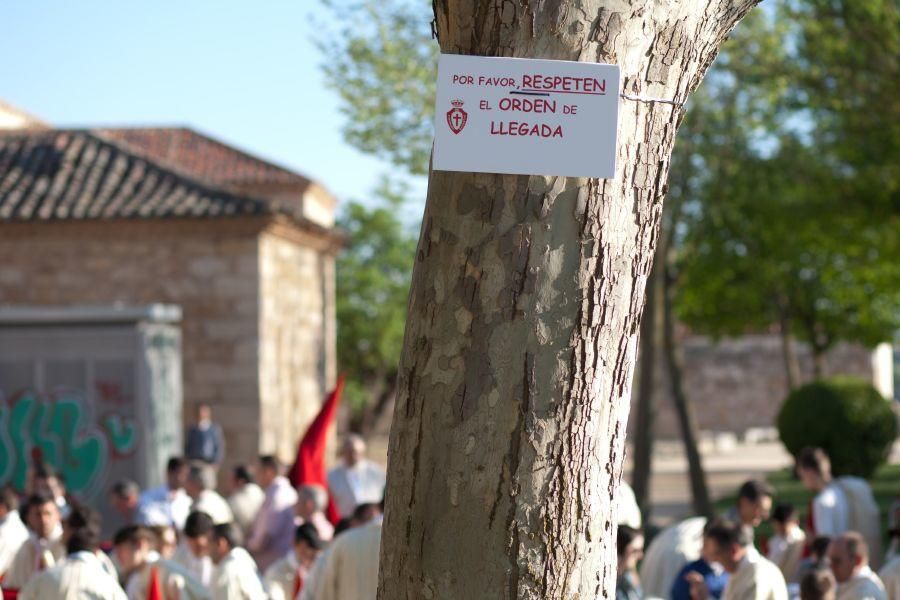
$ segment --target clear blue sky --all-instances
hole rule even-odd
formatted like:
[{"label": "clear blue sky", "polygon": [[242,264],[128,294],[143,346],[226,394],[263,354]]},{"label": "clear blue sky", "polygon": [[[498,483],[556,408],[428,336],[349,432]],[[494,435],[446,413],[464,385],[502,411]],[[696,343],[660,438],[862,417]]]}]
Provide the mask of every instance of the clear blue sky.
[{"label": "clear blue sky", "polygon": [[316,0],[197,0],[130,2],[103,0],[26,0],[0,2],[0,98],[57,126],[130,125],[187,125],[294,169],[327,185],[341,200],[364,199],[387,166],[350,148],[342,141],[336,95],[324,88],[319,66],[322,59],[313,42],[313,30],[329,18]]}]

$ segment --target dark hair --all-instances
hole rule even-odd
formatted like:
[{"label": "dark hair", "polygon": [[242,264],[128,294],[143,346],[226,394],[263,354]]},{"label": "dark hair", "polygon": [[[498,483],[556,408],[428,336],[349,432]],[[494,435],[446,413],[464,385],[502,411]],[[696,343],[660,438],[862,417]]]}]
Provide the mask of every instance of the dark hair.
[{"label": "dark hair", "polygon": [[775,506],[771,515],[773,520],[779,523],[783,524],[789,521],[795,521],[797,518],[797,513],[795,507],[789,503],[780,503]]},{"label": "dark hair", "polygon": [[319,550],[323,548],[324,544],[319,535],[318,531],[312,523],[303,523],[296,528],[294,542],[296,544],[302,542],[306,543],[306,545],[313,549]]},{"label": "dark hair", "polygon": [[258,460],[261,466],[280,472],[281,468],[281,464],[279,460],[276,456],[272,455],[261,455]]},{"label": "dark hair", "polygon": [[772,498],[774,494],[773,488],[768,484],[759,480],[748,480],[738,489],[738,498],[743,498],[754,503],[758,502],[764,497]]},{"label": "dark hair", "polygon": [[816,569],[805,574],[800,582],[800,596],[801,600],[833,600],[836,596],[836,583],[834,578],[830,571],[826,569]]},{"label": "dark hair", "polygon": [[821,559],[826,556],[828,547],[832,539],[828,536],[816,536],[812,541],[810,547],[811,554]]},{"label": "dark hair", "polygon": [[189,468],[187,479],[192,482],[198,484],[202,490],[209,490],[214,487],[214,483],[210,481],[211,477],[207,474],[211,472],[198,464],[191,464]]},{"label": "dark hair", "polygon": [[166,472],[171,473],[178,471],[183,468],[187,465],[187,461],[183,457],[177,456],[173,456],[167,461]]},{"label": "dark hair", "polygon": [[627,525],[619,525],[617,531],[617,553],[619,557],[623,556],[626,549],[635,539],[642,535],[640,531]]},{"label": "dark hair", "polygon": [[116,546],[123,544],[137,545],[142,540],[146,540],[153,546],[157,541],[156,536],[151,530],[145,527],[136,525],[131,525],[123,528],[116,532],[113,539],[113,545]]},{"label": "dark hair", "polygon": [[214,522],[211,516],[204,512],[194,511],[188,515],[183,531],[185,536],[189,538],[195,538],[212,533],[215,526]]},{"label": "dark hair", "polygon": [[805,447],[798,452],[796,459],[796,465],[797,469],[806,469],[814,472],[821,476],[826,476],[831,474],[831,465],[830,460],[827,454],[823,449],[816,447]]},{"label": "dark hair", "polygon": [[84,506],[77,506],[72,508],[65,522],[68,529],[68,536],[66,548],[68,554],[84,551],[93,552],[99,547],[101,532],[101,518],[99,513]]},{"label": "dark hair", "polygon": [[33,477],[45,479],[52,478],[58,478],[54,468],[48,463],[43,460],[35,462],[33,466]]},{"label": "dark hair", "polygon": [[358,505],[357,505],[353,512],[352,517],[356,522],[362,522],[366,520],[369,515],[367,514],[373,511],[380,510],[379,505],[374,503],[363,503]]},{"label": "dark hair", "polygon": [[340,534],[352,528],[352,517],[344,517],[339,520],[334,529],[334,537],[336,537]]},{"label": "dark hair", "polygon": [[750,545],[752,542],[752,530],[735,521],[727,519],[716,519],[705,526],[703,534],[704,538],[712,540],[721,548],[727,548],[736,544],[743,547]]},{"label": "dark hair", "polygon": [[241,546],[243,542],[243,537],[239,528],[233,523],[225,523],[214,526],[212,535],[214,540],[225,540],[228,544],[230,549]]},{"label": "dark hair", "polygon": [[32,509],[40,507],[48,503],[52,504],[56,506],[55,498],[47,493],[35,493],[27,498],[24,508],[24,513],[27,518]]},{"label": "dark hair", "polygon": [[247,483],[253,483],[254,480],[247,466],[242,464],[234,467],[233,473],[235,478],[243,481]]},{"label": "dark hair", "polygon": [[120,480],[111,487],[110,492],[113,495],[120,498],[126,498],[130,496],[138,496],[140,493],[140,488],[136,482],[129,480]]},{"label": "dark hair", "polygon": [[15,511],[19,509],[19,498],[14,489],[10,486],[5,486],[0,489],[0,505],[5,506],[8,511]]}]

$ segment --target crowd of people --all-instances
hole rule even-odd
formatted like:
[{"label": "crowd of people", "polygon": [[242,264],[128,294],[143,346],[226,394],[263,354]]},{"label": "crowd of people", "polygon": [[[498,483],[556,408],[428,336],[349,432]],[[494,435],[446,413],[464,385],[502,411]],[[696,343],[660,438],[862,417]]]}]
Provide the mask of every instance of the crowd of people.
[{"label": "crowd of people", "polygon": [[[220,428],[212,422],[209,407],[203,406],[186,438],[185,455],[168,460],[163,485],[144,490],[128,479],[112,484],[108,500],[122,525],[110,539],[101,540],[102,522],[99,513],[68,498],[60,478],[41,460],[30,465],[24,498],[9,488],[0,491],[0,585],[6,594],[24,600],[59,600],[75,598],[146,600],[365,600],[375,598],[385,479],[383,469],[365,458],[365,444],[359,436],[347,435],[340,448],[340,464],[328,472],[327,485],[291,486],[276,456],[260,456],[253,465],[239,465],[231,470],[227,498],[217,493],[217,479],[224,454],[224,443]],[[325,514],[332,500],[340,518],[334,525]]]},{"label": "crowd of people", "polygon": [[[703,517],[690,518],[661,531],[644,552],[644,536],[632,517],[634,510],[628,507],[628,495],[619,498],[620,514],[630,515],[627,524],[620,517],[617,538],[618,565],[617,600],[637,600],[666,597],[675,600],[785,600],[797,598],[804,600],[900,600],[900,524],[892,507],[889,532],[892,541],[886,553],[881,552],[881,516],[870,487],[864,480],[853,477],[833,477],[829,457],[821,448],[806,448],[797,455],[796,472],[804,487],[814,494],[805,521],[801,526],[796,508],[784,502],[773,506],[774,490],[764,482],[750,479],[739,488],[735,505],[723,516],[710,520]],[[756,530],[765,519],[770,519],[774,534],[767,539],[756,539]]]}]

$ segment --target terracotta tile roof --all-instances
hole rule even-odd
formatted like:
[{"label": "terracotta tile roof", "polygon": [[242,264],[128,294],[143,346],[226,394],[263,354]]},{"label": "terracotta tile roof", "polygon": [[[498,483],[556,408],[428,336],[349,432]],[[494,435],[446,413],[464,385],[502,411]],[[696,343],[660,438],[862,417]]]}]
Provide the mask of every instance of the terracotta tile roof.
[{"label": "terracotta tile roof", "polygon": [[117,128],[93,130],[105,137],[124,144],[142,153],[149,158],[162,162],[191,176],[217,185],[248,184],[276,184],[306,188],[312,182],[303,176],[225,144],[208,136],[187,128]]},{"label": "terracotta tile roof", "polygon": [[[230,178],[263,177],[269,172],[286,181],[291,177],[310,183],[305,178],[251,157],[228,162],[226,150],[215,150],[216,143],[196,133],[194,139],[207,140],[198,143],[214,157],[225,157],[222,164],[216,165],[212,159],[196,159],[194,167],[186,169],[173,168],[161,160],[154,160],[154,151],[138,152],[128,143],[117,142],[108,132],[50,129],[0,132],[0,222],[19,221],[91,219],[138,219],[188,217],[202,218],[247,215],[283,214],[289,216],[297,223],[319,229],[301,215],[301,202],[276,202],[230,191],[227,186],[212,183]],[[205,177],[190,177],[190,170],[205,172]],[[178,134],[179,139],[188,140],[193,136]],[[228,165],[238,165],[230,176]],[[188,150],[178,150],[183,157]]]}]

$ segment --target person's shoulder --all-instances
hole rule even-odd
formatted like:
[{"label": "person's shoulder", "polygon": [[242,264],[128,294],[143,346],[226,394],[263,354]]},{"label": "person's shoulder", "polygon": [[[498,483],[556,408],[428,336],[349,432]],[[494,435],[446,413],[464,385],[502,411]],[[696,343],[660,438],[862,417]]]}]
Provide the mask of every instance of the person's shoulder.
[{"label": "person's shoulder", "polygon": [[895,556],[883,566],[879,572],[879,576],[883,579],[887,578],[900,579],[900,555]]}]

